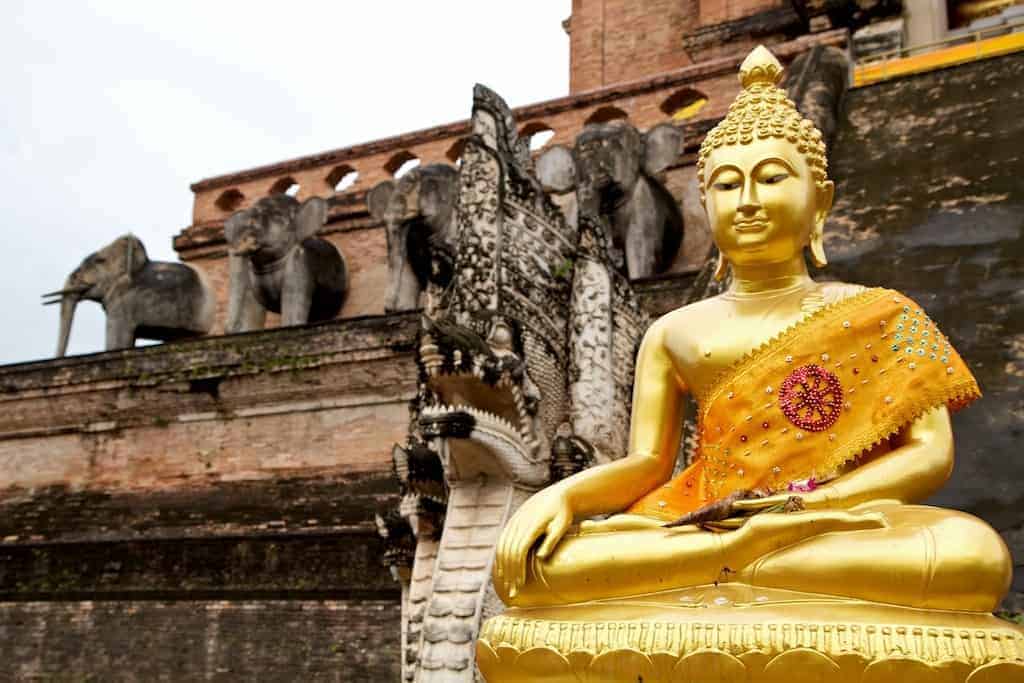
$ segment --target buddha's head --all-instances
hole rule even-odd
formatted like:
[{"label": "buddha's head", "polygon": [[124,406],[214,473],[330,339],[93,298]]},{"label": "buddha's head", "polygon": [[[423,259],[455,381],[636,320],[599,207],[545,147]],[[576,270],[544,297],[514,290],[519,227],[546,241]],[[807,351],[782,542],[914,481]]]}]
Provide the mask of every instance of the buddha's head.
[{"label": "buddha's head", "polygon": [[826,262],[822,241],[823,225],[832,204],[834,185],[827,179],[825,147],[820,131],[799,113],[794,104],[777,85],[782,75],[782,66],[766,48],[759,46],[743,62],[739,73],[743,89],[730,106],[727,116],[706,136],[699,153],[697,170],[702,195],[715,242],[721,255],[717,277],[723,276],[726,262],[742,265],[766,265],[788,261],[801,255],[804,248],[809,246],[815,263],[822,267]]}]

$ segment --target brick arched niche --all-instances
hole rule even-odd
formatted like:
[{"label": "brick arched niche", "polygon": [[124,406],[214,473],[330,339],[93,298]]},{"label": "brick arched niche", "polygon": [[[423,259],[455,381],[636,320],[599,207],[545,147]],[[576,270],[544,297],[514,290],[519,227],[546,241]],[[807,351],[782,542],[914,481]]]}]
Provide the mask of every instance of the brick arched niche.
[{"label": "brick arched niche", "polygon": [[599,124],[617,120],[628,120],[629,116],[625,111],[617,107],[611,106],[604,106],[599,108],[589,115],[585,121],[585,125],[592,124]]},{"label": "brick arched niche", "polygon": [[460,161],[465,147],[465,138],[459,138],[451,145],[445,153],[445,157],[452,163],[457,165]]},{"label": "brick arched niche", "polygon": [[535,152],[546,146],[555,135],[555,131],[548,125],[542,122],[529,122],[519,131],[519,137],[525,139],[529,140],[529,147],[531,152]]},{"label": "brick arched niche", "polygon": [[707,104],[709,98],[701,91],[686,87],[674,92],[661,103],[660,108],[665,115],[676,121],[682,121],[692,118]]},{"label": "brick arched niche", "polygon": [[300,187],[297,181],[289,175],[276,181],[271,185],[268,194],[272,195],[281,194],[285,194],[294,197],[298,194]]},{"label": "brick arched niche", "polygon": [[408,150],[403,150],[393,155],[384,165],[384,169],[392,176],[398,178],[414,168],[420,165],[420,159]]},{"label": "brick arched niche", "polygon": [[218,196],[214,203],[217,208],[226,213],[231,213],[239,209],[245,200],[244,194],[237,189],[233,188],[224,191]]},{"label": "brick arched niche", "polygon": [[329,188],[336,193],[341,193],[353,188],[358,181],[359,177],[359,172],[351,166],[347,164],[343,164],[333,168],[326,177],[325,181]]}]

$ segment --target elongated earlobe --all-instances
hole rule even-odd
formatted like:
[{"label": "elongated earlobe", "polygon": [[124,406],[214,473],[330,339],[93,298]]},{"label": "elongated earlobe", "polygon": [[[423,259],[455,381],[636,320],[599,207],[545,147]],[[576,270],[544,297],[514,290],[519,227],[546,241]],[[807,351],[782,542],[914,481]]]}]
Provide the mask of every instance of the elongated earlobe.
[{"label": "elongated earlobe", "polygon": [[713,276],[716,281],[721,281],[726,277],[728,270],[728,262],[723,253],[720,250],[718,253],[715,270]]},{"label": "elongated earlobe", "polygon": [[823,231],[820,229],[816,229],[811,237],[809,245],[812,262],[816,267],[821,268],[825,267],[828,263],[827,257],[825,253],[823,242]]},{"label": "elongated earlobe", "polygon": [[835,187],[833,181],[824,181],[819,185],[817,194],[818,208],[816,213],[814,229],[811,236],[809,245],[812,261],[816,267],[821,268],[828,264],[823,242],[823,233],[826,220],[833,204]]}]

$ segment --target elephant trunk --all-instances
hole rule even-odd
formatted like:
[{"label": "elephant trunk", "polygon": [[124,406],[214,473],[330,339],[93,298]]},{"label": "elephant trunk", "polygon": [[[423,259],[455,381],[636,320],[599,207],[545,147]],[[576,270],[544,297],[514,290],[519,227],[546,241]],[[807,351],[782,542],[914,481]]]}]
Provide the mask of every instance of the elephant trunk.
[{"label": "elephant trunk", "polygon": [[387,223],[386,228],[389,240],[388,257],[388,285],[385,297],[385,312],[395,312],[416,309],[419,302],[419,284],[410,259],[408,233],[410,226],[409,222],[391,219]]}]

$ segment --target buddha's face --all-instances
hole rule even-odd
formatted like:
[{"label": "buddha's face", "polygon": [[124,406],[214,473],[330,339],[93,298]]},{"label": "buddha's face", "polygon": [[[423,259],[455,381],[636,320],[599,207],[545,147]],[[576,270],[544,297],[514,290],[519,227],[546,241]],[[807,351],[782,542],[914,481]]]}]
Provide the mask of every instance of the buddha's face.
[{"label": "buddha's face", "polygon": [[832,201],[832,182],[827,182],[820,189],[816,184],[806,160],[791,142],[778,138],[765,138],[743,144],[723,146],[712,151],[705,168],[705,203],[715,243],[730,263],[741,265],[765,265],[784,262],[799,256],[815,234],[819,236]]}]

